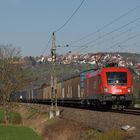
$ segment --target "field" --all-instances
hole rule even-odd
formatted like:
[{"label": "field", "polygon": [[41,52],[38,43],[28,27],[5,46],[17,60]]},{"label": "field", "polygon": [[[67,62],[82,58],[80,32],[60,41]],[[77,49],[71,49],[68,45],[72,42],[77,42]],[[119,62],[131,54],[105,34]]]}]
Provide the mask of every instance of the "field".
[{"label": "field", "polygon": [[8,126],[0,125],[0,140],[41,140],[41,138],[30,128],[19,126]]}]

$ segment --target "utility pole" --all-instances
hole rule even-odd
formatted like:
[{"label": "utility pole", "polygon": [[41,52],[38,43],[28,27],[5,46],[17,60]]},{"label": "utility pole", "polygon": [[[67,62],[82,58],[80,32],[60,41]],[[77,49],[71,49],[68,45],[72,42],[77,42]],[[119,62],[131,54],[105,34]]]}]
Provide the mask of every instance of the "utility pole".
[{"label": "utility pole", "polygon": [[52,67],[51,82],[51,106],[49,114],[50,118],[52,118],[56,116],[59,116],[60,112],[58,109],[57,104],[57,90],[56,86],[57,82],[56,71],[56,40],[54,32],[53,31],[52,38],[52,46],[51,50],[52,62]]}]

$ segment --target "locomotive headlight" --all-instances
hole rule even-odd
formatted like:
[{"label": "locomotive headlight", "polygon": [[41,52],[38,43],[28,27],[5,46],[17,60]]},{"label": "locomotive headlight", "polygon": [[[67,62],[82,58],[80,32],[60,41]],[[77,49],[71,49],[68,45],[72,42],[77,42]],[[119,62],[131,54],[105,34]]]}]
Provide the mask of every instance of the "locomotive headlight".
[{"label": "locomotive headlight", "polygon": [[104,92],[108,92],[108,88],[104,88]]},{"label": "locomotive headlight", "polygon": [[128,93],[132,92],[131,91],[131,88],[128,88]]}]

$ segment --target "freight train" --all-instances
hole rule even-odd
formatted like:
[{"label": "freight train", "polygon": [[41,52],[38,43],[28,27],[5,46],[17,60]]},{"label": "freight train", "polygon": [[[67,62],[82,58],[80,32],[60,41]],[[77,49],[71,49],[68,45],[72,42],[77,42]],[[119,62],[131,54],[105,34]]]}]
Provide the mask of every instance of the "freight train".
[{"label": "freight train", "polygon": [[[103,67],[105,68],[87,70],[80,73],[71,77],[62,80],[58,82],[57,82],[56,86],[57,96],[57,101],[58,105],[63,105],[63,104],[79,106],[87,106],[100,108],[107,108],[109,109],[113,107],[122,108],[130,106],[132,102],[132,97],[133,93],[132,91],[133,87],[132,78],[130,71],[126,68],[120,67]],[[51,91],[52,89],[50,85],[47,85],[40,88],[33,89],[30,91],[19,92],[15,94],[14,94],[12,98],[15,99],[22,101],[31,102],[46,103],[50,103],[52,98],[52,93]]]}]

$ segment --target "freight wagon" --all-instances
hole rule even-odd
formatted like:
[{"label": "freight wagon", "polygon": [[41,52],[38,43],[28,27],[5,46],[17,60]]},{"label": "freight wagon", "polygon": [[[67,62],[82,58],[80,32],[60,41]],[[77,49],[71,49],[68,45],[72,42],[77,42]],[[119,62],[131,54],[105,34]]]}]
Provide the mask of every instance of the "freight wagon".
[{"label": "freight wagon", "polygon": [[113,108],[111,107],[113,106],[117,106],[117,108],[121,108],[128,107],[132,102],[132,89],[133,87],[132,82],[132,78],[131,74],[127,68],[115,67],[111,67],[107,68],[103,68],[96,70],[92,70],[80,73],[80,74],[74,77],[72,77],[61,82],[59,88],[62,90],[59,90],[58,95],[58,103],[62,103],[82,105],[81,104],[88,106],[101,107]]},{"label": "freight wagon", "polygon": [[[76,105],[80,105],[96,107],[104,107],[111,108],[116,105],[118,107],[122,107],[120,108],[126,107],[130,105],[132,101],[132,79],[131,74],[127,68],[114,67],[110,67],[108,68],[94,69],[82,72],[69,78],[63,79],[64,80],[58,82],[56,86],[57,96],[57,103],[61,105],[64,104]],[[26,98],[27,98],[32,101],[36,101],[40,103],[51,103],[51,87],[52,86],[48,85],[41,88],[39,88],[35,94],[33,90],[33,93],[30,93],[30,97],[27,92]]]}]

